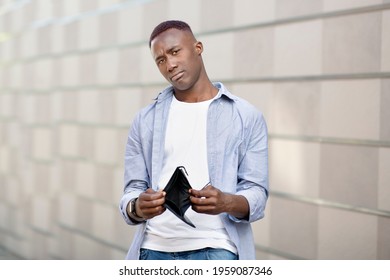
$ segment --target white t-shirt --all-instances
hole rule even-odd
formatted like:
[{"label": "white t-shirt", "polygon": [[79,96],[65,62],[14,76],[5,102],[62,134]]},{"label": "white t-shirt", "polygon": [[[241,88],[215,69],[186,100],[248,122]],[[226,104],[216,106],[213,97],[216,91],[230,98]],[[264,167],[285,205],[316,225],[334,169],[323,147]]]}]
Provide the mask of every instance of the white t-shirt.
[{"label": "white t-shirt", "polygon": [[[201,189],[209,182],[209,178],[207,158],[207,116],[208,108],[212,100],[194,103],[179,102],[174,96],[169,111],[165,142],[163,166],[159,183],[159,188],[162,189],[166,186],[175,169],[179,166],[184,166],[188,174],[188,179],[193,189]],[[193,228],[179,219],[168,209],[162,214],[151,219],[148,223],[142,248],[168,252],[175,252],[193,250],[209,247],[216,248],[222,248],[237,253],[235,246],[230,240],[219,215],[198,214],[190,208],[184,213],[194,224],[197,228]]]}]

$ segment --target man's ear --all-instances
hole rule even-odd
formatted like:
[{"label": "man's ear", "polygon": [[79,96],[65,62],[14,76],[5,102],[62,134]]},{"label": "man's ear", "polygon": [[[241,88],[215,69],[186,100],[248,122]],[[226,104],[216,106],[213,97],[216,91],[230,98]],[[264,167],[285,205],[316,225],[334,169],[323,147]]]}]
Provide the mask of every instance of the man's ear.
[{"label": "man's ear", "polygon": [[201,55],[203,51],[203,46],[202,42],[198,41],[195,43],[195,49],[199,56],[200,55]]}]

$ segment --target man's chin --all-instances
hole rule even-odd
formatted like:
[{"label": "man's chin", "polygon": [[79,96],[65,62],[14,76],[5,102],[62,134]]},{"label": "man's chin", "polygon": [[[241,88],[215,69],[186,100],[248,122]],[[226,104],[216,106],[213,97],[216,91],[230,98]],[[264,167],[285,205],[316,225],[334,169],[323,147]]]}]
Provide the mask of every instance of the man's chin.
[{"label": "man's chin", "polygon": [[175,83],[171,83],[171,84],[173,87],[175,91],[184,92],[190,89],[190,87],[189,86],[182,83],[177,83],[177,82]]}]

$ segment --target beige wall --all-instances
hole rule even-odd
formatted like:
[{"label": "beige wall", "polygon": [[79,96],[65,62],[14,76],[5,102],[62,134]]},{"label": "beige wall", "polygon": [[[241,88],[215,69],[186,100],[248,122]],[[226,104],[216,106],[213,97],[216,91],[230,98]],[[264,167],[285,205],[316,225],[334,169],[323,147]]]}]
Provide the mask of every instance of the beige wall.
[{"label": "beige wall", "polygon": [[123,259],[132,238],[133,228],[126,225],[119,215],[117,206],[122,192],[123,156],[127,132],[134,114],[152,99],[166,83],[158,72],[150,56],[147,39],[153,27],[161,21],[174,18],[187,21],[205,47],[204,57],[210,77],[225,83],[232,92],[249,100],[264,112],[269,126],[270,146],[270,181],[271,193],[265,219],[253,224],[259,259],[390,259],[390,1],[374,0],[212,0],[98,1],[32,0],[0,0],[0,257],[35,259]]}]

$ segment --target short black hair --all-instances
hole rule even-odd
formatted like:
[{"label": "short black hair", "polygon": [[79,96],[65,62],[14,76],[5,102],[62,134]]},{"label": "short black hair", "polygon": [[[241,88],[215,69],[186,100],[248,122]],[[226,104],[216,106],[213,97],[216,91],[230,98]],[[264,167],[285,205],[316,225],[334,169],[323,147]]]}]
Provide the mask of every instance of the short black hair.
[{"label": "short black hair", "polygon": [[188,31],[192,33],[192,31],[189,25],[185,22],[177,20],[169,20],[161,23],[155,27],[150,36],[149,43],[149,48],[151,47],[151,43],[153,39],[163,32],[169,29],[174,28],[172,29],[184,30]]}]

